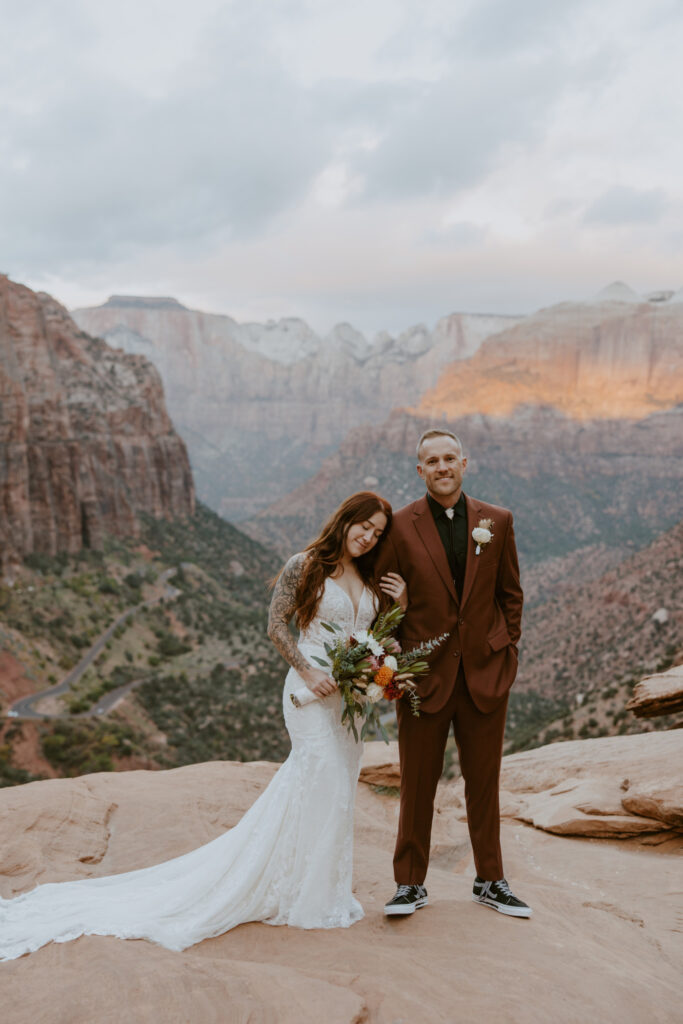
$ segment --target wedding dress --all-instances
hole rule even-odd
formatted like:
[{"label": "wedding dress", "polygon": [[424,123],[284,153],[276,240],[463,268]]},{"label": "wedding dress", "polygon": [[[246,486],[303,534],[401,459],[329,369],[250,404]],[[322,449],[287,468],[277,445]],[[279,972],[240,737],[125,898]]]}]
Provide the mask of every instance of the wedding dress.
[{"label": "wedding dress", "polygon": [[[289,694],[302,686],[302,678],[291,668],[284,683],[283,702],[285,722],[292,742],[292,751],[268,786],[236,826],[209,843],[164,863],[115,875],[44,884],[13,898],[0,900],[0,960],[14,959],[51,941],[66,942],[83,935],[108,935],[124,938],[143,938],[178,951],[249,921],[309,928],[348,927],[363,916],[363,909],[352,893],[353,813],[362,747],[341,723],[341,698],[338,692],[300,708],[293,706]],[[351,598],[336,582],[328,577],[315,619],[299,636],[298,647],[310,662],[312,654],[325,658],[323,642],[331,636],[321,625],[323,620],[338,623],[347,637],[356,629],[368,629],[376,614],[373,591],[364,588],[355,616]]]}]

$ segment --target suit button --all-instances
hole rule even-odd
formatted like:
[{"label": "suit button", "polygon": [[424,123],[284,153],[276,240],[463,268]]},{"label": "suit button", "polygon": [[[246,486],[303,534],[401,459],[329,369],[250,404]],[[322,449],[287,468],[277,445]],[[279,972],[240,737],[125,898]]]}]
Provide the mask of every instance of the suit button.
[{"label": "suit button", "polygon": [[464,625],[464,619],[460,618],[458,621],[458,623],[460,626]]},{"label": "suit button", "polygon": [[461,651],[457,650],[453,652],[453,657],[457,658],[458,657],[460,656],[460,652]]}]

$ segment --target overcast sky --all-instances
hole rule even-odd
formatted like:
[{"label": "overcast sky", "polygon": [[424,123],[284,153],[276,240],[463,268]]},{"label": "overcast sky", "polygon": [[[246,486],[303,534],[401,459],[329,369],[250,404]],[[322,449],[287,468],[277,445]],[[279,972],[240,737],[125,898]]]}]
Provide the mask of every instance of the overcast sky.
[{"label": "overcast sky", "polygon": [[455,311],[524,312],[565,299],[586,297],[617,278],[642,291],[683,286],[683,4],[678,0],[239,0],[0,0],[0,270],[35,288],[48,290],[68,306],[99,304],[111,293],[173,295],[190,306],[252,320],[298,314],[322,332],[344,319],[370,333],[383,327],[395,331]]}]

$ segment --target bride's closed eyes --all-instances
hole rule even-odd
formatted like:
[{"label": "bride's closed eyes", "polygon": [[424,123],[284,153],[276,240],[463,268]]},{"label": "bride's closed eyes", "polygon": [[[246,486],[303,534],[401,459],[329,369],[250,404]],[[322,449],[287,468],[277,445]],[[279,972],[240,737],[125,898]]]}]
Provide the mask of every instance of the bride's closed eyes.
[{"label": "bride's closed eyes", "polygon": [[[375,539],[379,540],[382,535],[384,531],[383,529],[376,528],[374,532]],[[372,528],[372,523],[366,521],[361,524],[364,530],[368,530]]]}]

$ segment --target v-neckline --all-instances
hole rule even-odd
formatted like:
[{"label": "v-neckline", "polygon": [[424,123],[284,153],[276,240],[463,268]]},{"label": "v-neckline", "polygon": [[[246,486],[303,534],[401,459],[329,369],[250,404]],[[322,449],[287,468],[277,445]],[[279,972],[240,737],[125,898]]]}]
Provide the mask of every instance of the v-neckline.
[{"label": "v-neckline", "polygon": [[357,608],[356,608],[350,595],[332,576],[327,577],[346,597],[351,605],[354,614],[353,623],[354,628],[355,628],[363,599],[368,588],[364,583],[360,596]]}]

